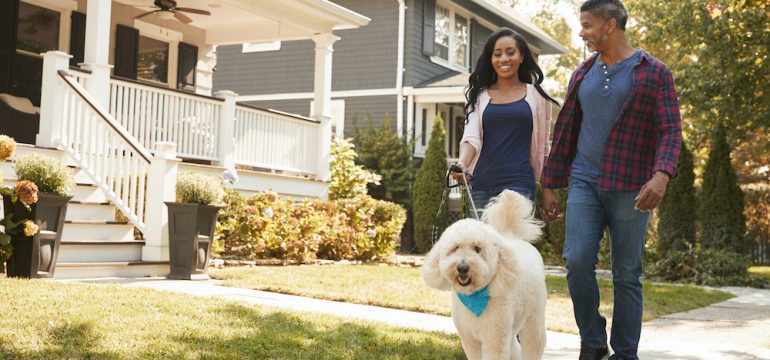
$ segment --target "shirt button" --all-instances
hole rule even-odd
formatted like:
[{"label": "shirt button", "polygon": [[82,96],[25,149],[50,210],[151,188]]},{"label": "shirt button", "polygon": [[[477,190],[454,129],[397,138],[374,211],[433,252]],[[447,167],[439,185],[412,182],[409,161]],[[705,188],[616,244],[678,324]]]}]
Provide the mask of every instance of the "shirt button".
[{"label": "shirt button", "polygon": [[606,78],[606,82],[609,82],[611,80],[608,78]]},{"label": "shirt button", "polygon": [[607,89],[608,89],[608,85],[605,85],[604,88]]}]

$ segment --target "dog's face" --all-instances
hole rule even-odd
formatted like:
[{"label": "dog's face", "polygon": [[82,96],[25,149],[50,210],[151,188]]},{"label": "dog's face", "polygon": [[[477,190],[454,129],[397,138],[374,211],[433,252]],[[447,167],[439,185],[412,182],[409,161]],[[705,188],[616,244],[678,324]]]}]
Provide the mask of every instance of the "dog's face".
[{"label": "dog's face", "polygon": [[489,284],[497,270],[499,251],[500,236],[492,227],[477,220],[467,219],[456,222],[450,226],[443,234],[437,245],[434,256],[438,256],[438,272],[454,291],[469,294],[483,288]]}]

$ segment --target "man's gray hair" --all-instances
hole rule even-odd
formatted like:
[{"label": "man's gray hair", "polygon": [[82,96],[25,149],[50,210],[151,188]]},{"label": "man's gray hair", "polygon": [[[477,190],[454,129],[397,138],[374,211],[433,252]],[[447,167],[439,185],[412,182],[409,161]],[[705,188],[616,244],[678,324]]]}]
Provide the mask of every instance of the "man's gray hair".
[{"label": "man's gray hair", "polygon": [[619,29],[625,31],[625,27],[628,17],[628,13],[626,8],[620,0],[587,0],[580,6],[580,12],[589,12],[604,19],[604,20],[615,19]]}]

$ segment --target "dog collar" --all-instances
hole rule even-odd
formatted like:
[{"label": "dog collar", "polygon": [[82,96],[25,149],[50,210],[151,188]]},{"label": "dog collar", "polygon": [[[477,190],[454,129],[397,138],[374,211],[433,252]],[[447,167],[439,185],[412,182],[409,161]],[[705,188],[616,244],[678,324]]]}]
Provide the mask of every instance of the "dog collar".
[{"label": "dog collar", "polygon": [[468,295],[461,293],[457,292],[456,294],[465,307],[469,309],[472,313],[478,317],[480,317],[488,306],[490,295],[489,296],[488,286],[483,288],[472,293]]}]

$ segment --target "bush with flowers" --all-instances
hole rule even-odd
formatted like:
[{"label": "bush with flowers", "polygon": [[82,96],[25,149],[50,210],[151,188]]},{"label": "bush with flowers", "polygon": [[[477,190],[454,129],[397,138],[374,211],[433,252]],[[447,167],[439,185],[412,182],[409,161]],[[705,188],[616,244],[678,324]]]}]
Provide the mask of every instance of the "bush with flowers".
[{"label": "bush with flowers", "polygon": [[366,184],[377,179],[376,175],[369,173],[354,164],[355,153],[348,141],[335,142],[332,153],[332,178],[329,200],[305,200],[298,203],[288,199],[280,199],[276,193],[271,191],[256,194],[247,198],[229,189],[224,198],[225,208],[220,214],[217,232],[219,240],[215,247],[222,256],[249,259],[275,258],[302,262],[317,259],[376,261],[386,258],[395,252],[401,229],[406,219],[406,212],[400,205],[372,198],[366,194]]},{"label": "bush with flowers", "polygon": [[[13,249],[11,243],[12,236],[24,236],[31,237],[38,233],[38,227],[34,222],[27,219],[16,220],[8,209],[6,209],[4,218],[0,221],[0,271],[4,271],[5,263],[13,254]],[[26,180],[20,180],[13,186],[0,185],[0,195],[13,203],[21,202],[26,207],[36,203],[38,199],[38,188],[33,182]],[[16,143],[14,139],[4,135],[0,135],[0,161],[4,161],[14,155],[16,147]],[[0,171],[0,179],[4,178],[1,170]]]}]

